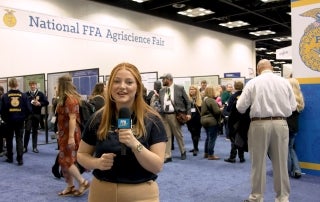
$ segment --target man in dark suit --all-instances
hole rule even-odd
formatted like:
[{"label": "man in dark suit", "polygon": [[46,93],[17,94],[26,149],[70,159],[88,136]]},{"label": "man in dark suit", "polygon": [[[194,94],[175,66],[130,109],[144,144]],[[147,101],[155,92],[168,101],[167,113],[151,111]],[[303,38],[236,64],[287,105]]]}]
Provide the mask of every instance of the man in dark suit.
[{"label": "man in dark suit", "polygon": [[179,148],[181,153],[181,159],[184,160],[186,159],[186,151],[183,136],[181,129],[181,124],[177,121],[176,116],[176,112],[185,112],[187,115],[187,119],[190,120],[191,118],[191,104],[185,91],[183,86],[177,85],[173,83],[173,78],[171,74],[165,74],[159,78],[162,79],[163,87],[159,92],[161,108],[165,127],[168,138],[168,141],[166,145],[166,150],[164,162],[166,163],[172,161],[171,151],[172,141],[172,135],[174,135],[178,143]]},{"label": "man in dark suit", "polygon": [[41,108],[47,106],[49,103],[45,94],[37,89],[37,82],[35,81],[30,81],[29,84],[30,90],[26,92],[28,99],[32,106],[32,112],[28,117],[25,124],[24,145],[24,153],[28,151],[28,145],[30,137],[31,129],[32,131],[32,140],[33,152],[35,153],[39,153],[38,149],[37,148],[37,144],[38,130],[41,117]]}]

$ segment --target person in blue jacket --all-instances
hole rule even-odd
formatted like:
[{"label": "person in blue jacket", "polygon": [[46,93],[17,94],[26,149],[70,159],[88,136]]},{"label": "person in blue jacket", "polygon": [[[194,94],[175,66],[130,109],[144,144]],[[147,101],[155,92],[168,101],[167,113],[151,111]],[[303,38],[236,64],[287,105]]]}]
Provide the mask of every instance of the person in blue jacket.
[{"label": "person in blue jacket", "polygon": [[10,81],[8,82],[10,90],[2,96],[1,105],[1,116],[4,121],[7,125],[7,135],[6,139],[7,151],[7,158],[6,162],[11,163],[13,162],[13,138],[15,135],[16,143],[16,149],[17,155],[16,159],[19,165],[23,165],[23,140],[24,122],[32,110],[31,105],[25,93],[21,92],[18,88],[18,82],[15,77],[8,80]]}]

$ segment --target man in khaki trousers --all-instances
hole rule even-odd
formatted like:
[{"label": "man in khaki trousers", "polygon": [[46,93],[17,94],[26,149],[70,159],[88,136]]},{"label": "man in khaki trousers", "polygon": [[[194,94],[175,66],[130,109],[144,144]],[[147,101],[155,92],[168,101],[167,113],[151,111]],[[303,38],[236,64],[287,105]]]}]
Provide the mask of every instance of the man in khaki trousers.
[{"label": "man in khaki trousers", "polygon": [[266,180],[266,158],[268,153],[272,162],[273,169],[274,189],[276,193],[276,202],[289,202],[290,186],[287,165],[289,132],[286,117],[290,116],[297,106],[294,94],[289,82],[285,79],[273,73],[270,61],[263,59],[258,62],[257,68],[258,76],[247,83],[237,103],[236,107],[240,113],[245,113],[246,109],[250,107],[250,115],[251,121],[248,133],[248,146],[251,162],[251,185],[252,189],[248,199],[244,202],[263,202]]}]

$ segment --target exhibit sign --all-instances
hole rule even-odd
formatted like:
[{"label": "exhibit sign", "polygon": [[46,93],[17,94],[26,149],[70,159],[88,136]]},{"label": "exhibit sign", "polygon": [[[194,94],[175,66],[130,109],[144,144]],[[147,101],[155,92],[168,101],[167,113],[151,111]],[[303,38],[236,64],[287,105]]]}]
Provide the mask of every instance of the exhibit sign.
[{"label": "exhibit sign", "polygon": [[230,72],[228,73],[224,73],[224,78],[236,78],[241,77],[241,73],[239,72]]},{"label": "exhibit sign", "polygon": [[0,28],[31,32],[45,34],[54,35],[64,37],[69,37],[78,39],[91,40],[111,43],[117,45],[122,45],[135,46],[148,48],[173,49],[173,41],[172,37],[159,35],[154,33],[146,32],[135,30],[112,27],[107,25],[97,24],[77,19],[67,18],[49,15],[28,11],[11,8],[0,7],[0,14],[3,19],[0,23]]},{"label": "exhibit sign", "polygon": [[286,47],[279,49],[276,50],[276,59],[279,60],[292,60],[292,46],[287,46],[289,47]]}]

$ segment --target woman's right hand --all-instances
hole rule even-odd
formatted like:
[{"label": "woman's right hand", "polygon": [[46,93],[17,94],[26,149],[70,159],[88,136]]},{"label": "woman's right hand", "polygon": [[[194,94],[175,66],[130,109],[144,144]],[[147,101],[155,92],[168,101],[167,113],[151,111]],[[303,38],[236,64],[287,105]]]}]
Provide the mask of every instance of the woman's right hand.
[{"label": "woman's right hand", "polygon": [[101,156],[101,157],[97,159],[97,169],[102,170],[110,170],[112,168],[114,160],[114,158],[116,155],[117,154],[110,153],[106,153]]}]

